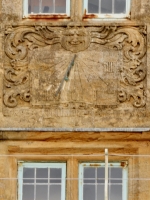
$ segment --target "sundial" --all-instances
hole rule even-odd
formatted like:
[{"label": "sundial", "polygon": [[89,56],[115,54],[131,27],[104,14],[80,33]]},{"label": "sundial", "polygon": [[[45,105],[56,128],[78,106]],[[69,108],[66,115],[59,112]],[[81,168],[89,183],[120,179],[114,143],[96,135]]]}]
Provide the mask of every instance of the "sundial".
[{"label": "sundial", "polygon": [[[117,99],[118,71],[118,67],[121,63],[119,60],[120,56],[118,52],[114,50],[109,50],[109,54],[107,48],[101,48],[100,52],[96,50],[87,50],[76,53],[72,52],[66,52],[66,50],[61,50],[54,54],[53,55],[55,61],[55,65],[47,65],[47,68],[43,70],[42,65],[44,62],[44,57],[40,62],[38,59],[38,69],[31,70],[32,76],[32,89],[33,93],[32,100],[32,105],[48,105],[70,103],[76,102],[81,103],[96,105],[117,105]],[[41,51],[43,52],[43,48],[42,49],[37,56],[36,51],[36,57],[40,57]],[[48,52],[48,48],[44,51],[44,52]],[[112,58],[112,55],[115,56],[115,58]],[[56,58],[58,54],[60,57]],[[32,61],[33,66],[34,61]],[[39,65],[41,61],[41,66]]]},{"label": "sundial", "polygon": [[[16,26],[12,28],[8,27],[6,30],[5,48],[4,81],[3,106],[3,114],[10,115],[16,110],[19,116],[20,111],[25,112],[27,116],[33,113],[40,114],[42,118],[49,115],[53,112],[55,116],[62,117],[58,123],[57,121],[57,126],[64,126],[60,123],[66,123],[64,116],[69,117],[74,116],[67,119],[74,123],[75,117],[82,117],[83,121],[85,116],[91,117],[95,114],[96,118],[92,123],[90,119],[84,124],[94,126],[104,117],[98,115],[105,113],[109,124],[110,108],[114,116],[118,116],[118,112],[126,111],[130,109],[134,110],[143,109],[146,105],[146,42],[146,30],[144,26],[94,26],[87,25],[55,26],[44,26],[38,25],[34,26],[30,26]],[[55,127],[56,118],[53,125]],[[107,107],[109,111],[105,111]]]}]

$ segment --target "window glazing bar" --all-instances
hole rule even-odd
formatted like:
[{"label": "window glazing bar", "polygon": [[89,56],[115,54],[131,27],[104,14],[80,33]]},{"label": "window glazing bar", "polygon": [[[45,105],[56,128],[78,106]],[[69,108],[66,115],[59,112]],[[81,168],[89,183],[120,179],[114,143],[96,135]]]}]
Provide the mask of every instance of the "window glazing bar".
[{"label": "window glazing bar", "polygon": [[112,0],[112,14],[116,14],[114,12],[115,0]]},{"label": "window glazing bar", "polygon": [[39,12],[42,13],[42,0],[39,0]]},{"label": "window glazing bar", "polygon": [[55,0],[53,0],[53,13],[55,13]]},{"label": "window glazing bar", "polygon": [[108,149],[105,149],[105,196],[104,194],[105,200],[108,200]]}]

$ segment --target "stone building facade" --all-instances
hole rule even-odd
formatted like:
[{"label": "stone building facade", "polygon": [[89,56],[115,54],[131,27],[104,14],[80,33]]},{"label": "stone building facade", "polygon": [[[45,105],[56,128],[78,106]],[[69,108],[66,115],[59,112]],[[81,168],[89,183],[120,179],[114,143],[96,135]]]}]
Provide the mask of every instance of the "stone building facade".
[{"label": "stone building facade", "polygon": [[[146,199],[150,198],[150,138],[149,134],[150,126],[150,84],[149,80],[150,46],[149,36],[150,32],[150,0],[112,0],[112,13],[102,12],[102,2],[107,5],[103,0],[99,1],[83,0],[52,1],[48,0],[39,1],[33,0],[0,0],[1,23],[0,36],[0,143],[0,199],[7,200],[36,200],[40,199],[71,200],[75,199],[84,200],[103,200],[121,200]],[[125,5],[125,11],[120,11],[118,5]],[[52,5],[56,8],[48,12]],[[57,169],[61,172],[59,178]],[[57,182],[57,177],[62,183]],[[99,11],[93,11],[99,7]],[[108,148],[108,154],[104,151]],[[92,179],[93,182],[87,181]]]}]

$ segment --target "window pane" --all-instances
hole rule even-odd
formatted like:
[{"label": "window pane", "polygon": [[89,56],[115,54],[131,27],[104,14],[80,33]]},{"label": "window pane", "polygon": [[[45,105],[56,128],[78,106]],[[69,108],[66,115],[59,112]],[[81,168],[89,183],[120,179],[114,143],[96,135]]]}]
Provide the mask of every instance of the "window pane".
[{"label": "window pane", "polygon": [[[36,182],[39,183],[48,183],[48,168],[37,168],[36,171],[36,178],[37,178]],[[44,179],[41,179],[42,177]],[[38,179],[39,177],[40,179]]]},{"label": "window pane", "polygon": [[126,13],[126,0],[115,0],[114,11],[114,12],[119,14],[120,13]]},{"label": "window pane", "polygon": [[50,197],[49,195],[49,200],[61,200],[61,186],[59,185],[51,185],[50,188],[50,195],[49,193]]},{"label": "window pane", "polygon": [[23,200],[33,200],[34,198],[34,186],[32,185],[24,185],[23,188]]},{"label": "window pane", "polygon": [[88,13],[99,13],[99,0],[88,0]]},{"label": "window pane", "polygon": [[101,13],[105,14],[109,13],[107,14],[112,13],[112,0],[101,0]]},{"label": "window pane", "polygon": [[54,12],[53,7],[53,0],[43,0],[42,3],[42,12],[45,13],[53,13]]},{"label": "window pane", "polygon": [[[97,178],[98,178],[97,182],[100,183],[104,183],[105,181],[105,168],[103,167],[99,167],[101,168],[97,168]],[[99,181],[99,179],[100,179],[100,180]]]},{"label": "window pane", "polygon": [[110,178],[112,179],[108,182],[115,183],[122,183],[122,180],[112,180],[115,179],[122,179],[122,168],[110,168],[111,172],[110,175],[111,173],[111,177]]},{"label": "window pane", "polygon": [[[34,183],[34,168],[23,168],[23,176],[23,183]],[[28,178],[26,179],[24,179],[24,178]],[[29,178],[31,179],[27,179]]]},{"label": "window pane", "polygon": [[122,198],[122,186],[112,185],[111,184],[110,195],[110,200],[121,200]]},{"label": "window pane", "polygon": [[[62,173],[60,168],[56,169],[58,168],[51,168],[50,171],[50,183],[61,183],[61,173]],[[59,178],[60,178],[60,179],[59,180]]]},{"label": "window pane", "polygon": [[84,180],[85,178],[84,183],[95,183],[95,168],[93,167],[85,167],[84,170]]},{"label": "window pane", "polygon": [[55,13],[66,13],[66,0],[55,0]]},{"label": "window pane", "polygon": [[46,185],[37,185],[36,188],[36,200],[47,200],[48,190],[48,186]]},{"label": "window pane", "polygon": [[39,0],[28,0],[28,13],[39,13]]},{"label": "window pane", "polygon": [[95,185],[84,185],[83,192],[83,200],[95,200]]},{"label": "window pane", "polygon": [[98,185],[97,188],[97,200],[104,200],[104,186],[102,185]]}]

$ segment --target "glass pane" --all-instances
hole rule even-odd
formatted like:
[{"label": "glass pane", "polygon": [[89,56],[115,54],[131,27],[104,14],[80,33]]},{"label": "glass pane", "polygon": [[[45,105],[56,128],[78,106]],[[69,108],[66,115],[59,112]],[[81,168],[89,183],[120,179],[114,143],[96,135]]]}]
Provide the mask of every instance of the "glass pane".
[{"label": "glass pane", "polygon": [[112,0],[101,0],[101,13],[106,14],[112,13]]},{"label": "glass pane", "polygon": [[49,200],[61,200],[61,186],[59,185],[51,185],[50,188],[50,195]]},{"label": "glass pane", "polygon": [[126,13],[126,0],[115,0],[114,11],[116,13]]},{"label": "glass pane", "polygon": [[[51,168],[50,171],[50,183],[61,183],[61,173],[62,173],[60,168],[56,169],[58,168]],[[60,179],[59,180],[59,178],[60,178]]]},{"label": "glass pane", "polygon": [[66,13],[66,0],[55,0],[55,13]]},{"label": "glass pane", "polygon": [[122,198],[122,186],[112,185],[111,184],[110,193],[110,200],[121,200]]},{"label": "glass pane", "polygon": [[84,167],[84,180],[85,178],[84,183],[95,183],[95,168],[93,167]]},{"label": "glass pane", "polygon": [[23,200],[33,200],[34,198],[34,186],[32,185],[24,185],[23,188]]},{"label": "glass pane", "polygon": [[99,0],[88,0],[88,13],[99,13]]},{"label": "glass pane", "polygon": [[[100,183],[104,183],[105,181],[105,168],[103,167],[99,167],[101,168],[97,168],[97,178],[98,178],[97,182]],[[100,180],[99,181],[99,179],[100,179]]]},{"label": "glass pane", "polygon": [[53,13],[54,12],[53,7],[53,0],[43,0],[42,3],[42,12],[45,13]]},{"label": "glass pane", "polygon": [[[34,183],[34,168],[23,168],[23,176],[23,183]],[[24,178],[28,178],[26,179],[24,179]],[[27,179],[29,178],[31,179]]]},{"label": "glass pane", "polygon": [[[97,188],[97,200],[104,200],[104,186],[102,185],[98,185]],[[120,200],[121,200],[121,199],[120,198]]]},{"label": "glass pane", "polygon": [[[48,168],[37,168],[36,171],[36,178],[37,178],[36,182],[39,183],[48,183]],[[41,179],[42,177],[44,179]],[[40,179],[38,179],[39,177]]]},{"label": "glass pane", "polygon": [[84,185],[83,188],[83,200],[95,200],[95,185]]},{"label": "glass pane", "polygon": [[46,185],[37,185],[36,188],[36,200],[47,200],[48,192],[48,186]]},{"label": "glass pane", "polygon": [[28,0],[28,13],[39,13],[39,0]]},{"label": "glass pane", "polygon": [[[122,183],[122,180],[117,180],[118,179],[122,179],[122,168],[110,168],[111,172],[110,171],[111,177],[110,176],[111,180],[108,182],[115,183]],[[112,180],[115,179],[116,179],[116,180]]]}]

